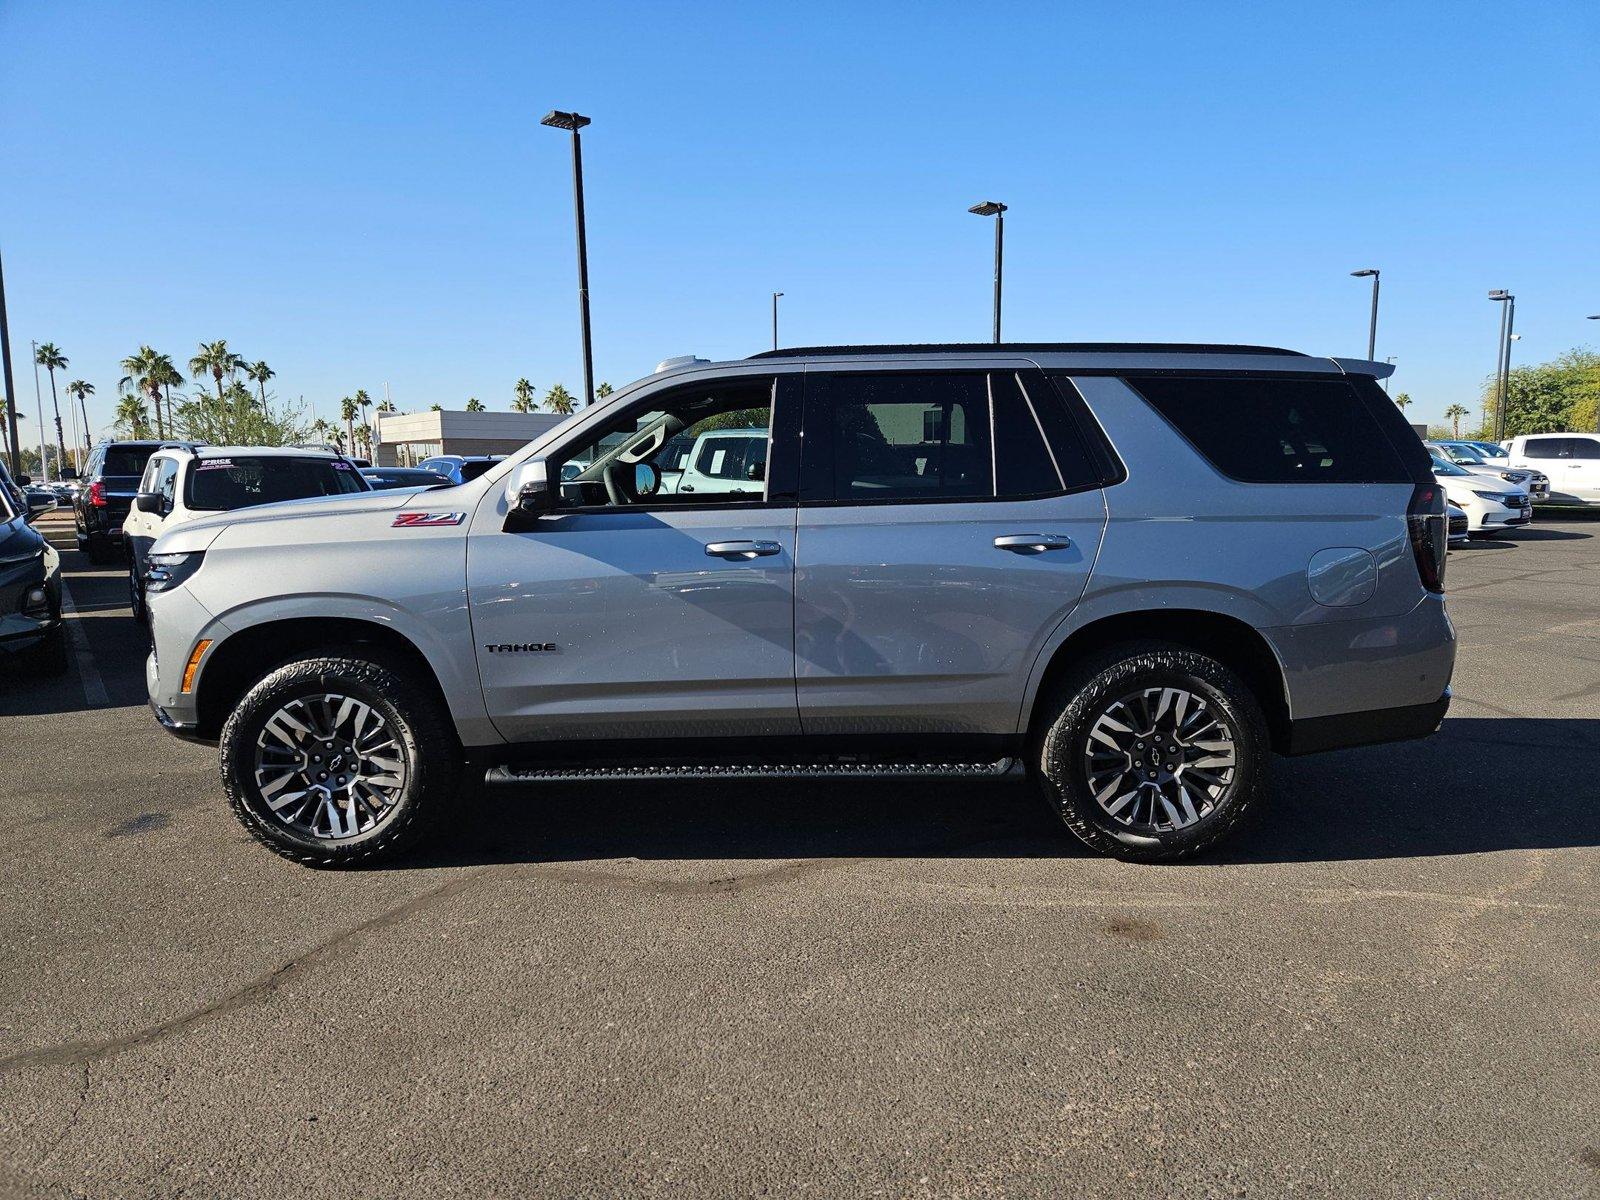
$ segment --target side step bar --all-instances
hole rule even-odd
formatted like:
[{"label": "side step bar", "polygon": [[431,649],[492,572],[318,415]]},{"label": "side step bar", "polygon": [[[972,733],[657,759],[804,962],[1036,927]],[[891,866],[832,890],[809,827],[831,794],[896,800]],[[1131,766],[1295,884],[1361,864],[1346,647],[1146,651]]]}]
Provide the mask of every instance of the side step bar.
[{"label": "side step bar", "polygon": [[898,778],[903,777],[950,778],[1001,778],[1018,768],[1018,759],[1007,757],[988,762],[868,762],[838,761],[811,763],[775,762],[672,764],[635,764],[625,763],[586,765],[513,764],[490,767],[485,774],[485,783],[494,785],[547,783],[733,779],[765,780]]}]

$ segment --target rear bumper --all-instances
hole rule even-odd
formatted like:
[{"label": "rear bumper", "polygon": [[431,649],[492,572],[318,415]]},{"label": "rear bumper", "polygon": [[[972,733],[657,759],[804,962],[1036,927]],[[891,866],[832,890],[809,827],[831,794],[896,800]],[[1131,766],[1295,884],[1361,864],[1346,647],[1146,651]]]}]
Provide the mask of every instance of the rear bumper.
[{"label": "rear bumper", "polygon": [[1352,747],[1410,740],[1428,736],[1437,731],[1448,710],[1451,696],[1447,689],[1438,700],[1424,704],[1291,721],[1282,753],[1293,756]]}]

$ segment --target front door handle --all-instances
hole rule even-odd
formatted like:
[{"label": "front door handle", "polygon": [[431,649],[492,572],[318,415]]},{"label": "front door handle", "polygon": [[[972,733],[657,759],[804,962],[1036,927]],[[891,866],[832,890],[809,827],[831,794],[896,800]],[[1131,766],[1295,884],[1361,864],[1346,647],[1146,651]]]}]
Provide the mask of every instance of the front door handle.
[{"label": "front door handle", "polygon": [[993,540],[996,548],[1016,553],[1035,554],[1053,550],[1065,549],[1071,546],[1070,538],[1064,535],[1052,534],[1018,534],[998,536]]},{"label": "front door handle", "polygon": [[705,548],[706,555],[730,559],[752,559],[756,557],[778,555],[782,549],[781,544],[774,541],[737,540],[733,541],[715,542],[707,544]]}]

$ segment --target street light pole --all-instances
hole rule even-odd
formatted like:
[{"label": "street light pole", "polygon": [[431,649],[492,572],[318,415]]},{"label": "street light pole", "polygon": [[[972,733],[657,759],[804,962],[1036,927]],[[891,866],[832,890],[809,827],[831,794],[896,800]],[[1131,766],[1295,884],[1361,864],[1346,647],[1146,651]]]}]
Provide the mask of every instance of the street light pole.
[{"label": "street light pole", "polygon": [[0,264],[0,377],[3,381],[7,412],[7,437],[11,460],[11,471],[14,476],[22,473],[20,438],[18,424],[17,401],[14,385],[9,329],[4,289],[3,264]]},{"label": "street light pole", "polygon": [[1514,313],[1515,297],[1505,289],[1496,289],[1488,292],[1488,298],[1497,303],[1503,303],[1500,339],[1497,351],[1495,390],[1496,402],[1492,440],[1499,441],[1503,439],[1508,398],[1510,345],[1514,332]]},{"label": "street light pole", "polygon": [[995,217],[994,283],[993,288],[993,341],[998,344],[1001,340],[1002,283],[1003,277],[1003,215],[1008,206],[1000,202],[985,201],[971,207],[967,210],[975,215]]},{"label": "street light pole", "polygon": [[594,404],[594,394],[586,245],[586,237],[580,130],[591,123],[591,119],[578,113],[553,110],[540,120],[542,125],[569,130],[572,134],[573,178],[579,277],[580,314],[583,360],[585,406]]},{"label": "street light pole", "polygon": [[776,351],[779,347],[778,330],[778,301],[785,293],[774,291],[772,295],[772,349]]},{"label": "street light pole", "polygon": [[1380,282],[1380,271],[1374,267],[1350,272],[1353,277],[1371,277],[1372,283],[1368,352],[1367,357],[1369,361],[1375,361],[1375,348]]},{"label": "street light pole", "polygon": [[[1597,411],[1596,424],[1596,432],[1600,434],[1600,411]],[[1600,314],[1587,316],[1587,319],[1592,320],[1600,321]],[[0,307],[0,320],[3,320],[3,307]],[[13,428],[13,441],[15,438],[15,433]]]}]

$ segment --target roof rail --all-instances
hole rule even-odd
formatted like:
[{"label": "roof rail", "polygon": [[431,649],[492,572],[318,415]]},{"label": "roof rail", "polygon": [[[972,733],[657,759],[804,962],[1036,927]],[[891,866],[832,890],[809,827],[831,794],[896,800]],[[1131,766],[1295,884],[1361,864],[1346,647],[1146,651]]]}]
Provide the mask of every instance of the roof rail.
[{"label": "roof rail", "polygon": [[1087,342],[1077,343],[1056,343],[1036,342],[990,343],[871,344],[865,345],[795,347],[763,351],[749,357],[755,359],[807,357],[844,357],[897,354],[961,353],[1149,353],[1260,355],[1306,357],[1302,352],[1270,346],[1224,344]]}]

